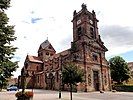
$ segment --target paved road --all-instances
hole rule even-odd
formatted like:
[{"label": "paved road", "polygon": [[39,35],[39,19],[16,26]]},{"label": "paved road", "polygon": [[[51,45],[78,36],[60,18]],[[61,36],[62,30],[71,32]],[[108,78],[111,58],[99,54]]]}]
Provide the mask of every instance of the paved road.
[{"label": "paved road", "polygon": [[[83,92],[79,92],[77,93],[73,93],[73,100],[133,100],[133,91],[132,93],[130,92],[114,92],[116,93],[108,92],[103,93],[95,92],[91,92],[87,93]],[[34,95],[33,100],[59,100],[58,97],[58,91],[57,91],[41,90],[37,89],[35,90],[34,91]],[[0,92],[0,100],[16,100],[15,95],[16,92],[14,91],[9,91],[11,92],[4,91],[6,92]],[[61,100],[70,100],[69,97],[70,99],[70,95],[69,92],[62,92],[62,98]]]}]

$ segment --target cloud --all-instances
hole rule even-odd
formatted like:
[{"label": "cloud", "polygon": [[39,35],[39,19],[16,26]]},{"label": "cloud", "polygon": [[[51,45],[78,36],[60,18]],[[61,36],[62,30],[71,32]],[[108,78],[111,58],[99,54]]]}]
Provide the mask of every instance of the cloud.
[{"label": "cloud", "polygon": [[[17,36],[17,40],[14,43],[15,47],[19,48],[16,53],[16,59],[20,59],[19,65],[20,67],[17,72],[20,74],[20,68],[22,68],[24,63],[25,58],[28,52],[31,55],[37,55],[37,51],[41,43],[46,40],[47,36],[46,34],[48,34],[49,38],[49,40],[57,52],[59,52],[66,49],[70,47],[73,33],[72,25],[71,21],[73,16],[73,11],[75,10],[79,11],[81,9],[81,5],[82,3],[86,3],[89,11],[95,10],[96,12],[97,18],[100,22],[99,23],[100,26],[102,25],[104,27],[98,27],[101,34],[102,32],[101,37],[103,41],[109,50],[107,53],[108,56],[116,54],[125,52],[131,50],[133,50],[132,45],[133,42],[131,41],[132,33],[131,27],[123,27],[119,26],[120,25],[126,26],[130,25],[132,26],[133,25],[131,20],[132,20],[133,15],[130,11],[132,6],[132,1],[130,0],[124,0],[126,1],[119,0],[115,0],[115,4],[114,5],[114,0],[64,0],[57,0],[59,1],[53,0],[11,0],[11,7],[6,11],[10,20],[9,22],[11,25],[15,25],[15,32],[16,30],[15,36]],[[105,25],[114,25],[118,23],[118,26],[107,26]],[[129,6],[124,7],[125,5],[126,4]],[[124,35],[127,34],[128,36]]]},{"label": "cloud", "polygon": [[36,21],[42,20],[42,18],[31,18],[31,23],[33,24],[38,22]]},{"label": "cloud", "polygon": [[113,25],[109,26],[103,26],[99,29],[101,29],[100,31],[103,42],[104,42],[108,49],[109,50],[107,54],[109,56],[117,54],[125,53],[125,52],[133,50],[133,41],[132,36],[133,38],[133,32],[132,27],[123,27],[119,25]]}]

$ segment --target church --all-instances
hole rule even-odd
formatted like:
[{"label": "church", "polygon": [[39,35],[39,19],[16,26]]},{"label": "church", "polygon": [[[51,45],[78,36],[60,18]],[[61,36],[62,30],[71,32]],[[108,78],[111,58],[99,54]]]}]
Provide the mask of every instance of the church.
[{"label": "church", "polygon": [[[72,47],[59,53],[56,53],[56,51],[52,45],[48,40],[48,39],[41,43],[38,50],[38,56],[27,55],[24,63],[24,67],[22,68],[21,75],[25,73],[27,74],[26,79],[26,83],[28,88],[37,88],[51,90],[59,90],[61,87],[62,80],[61,79],[62,75],[61,70],[63,66],[66,62],[71,62],[75,63],[78,67],[83,69],[84,70],[84,74],[85,82],[79,83],[77,84],[76,89],[78,91],[86,91],[84,92],[91,91],[101,91],[99,90],[107,91],[111,89],[111,83],[110,70],[108,62],[105,57],[105,52],[109,50],[104,46],[104,45],[103,41],[102,41],[98,31],[98,20],[94,11],[90,12],[87,10],[87,6],[84,4],[81,5],[81,10],[77,12],[76,9],[73,13],[73,17],[72,21],[73,27],[73,40],[70,44],[71,46]],[[66,90],[69,88],[65,87],[66,88],[62,87],[62,89]]]}]

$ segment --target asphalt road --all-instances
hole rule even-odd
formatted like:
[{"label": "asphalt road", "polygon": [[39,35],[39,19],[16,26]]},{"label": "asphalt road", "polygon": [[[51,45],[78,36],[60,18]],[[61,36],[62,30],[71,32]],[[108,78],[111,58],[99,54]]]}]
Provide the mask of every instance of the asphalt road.
[{"label": "asphalt road", "polygon": [[[77,93],[73,93],[73,100],[133,100],[133,92],[114,92],[116,93],[110,92],[106,92],[102,93],[96,92],[89,92],[87,93],[83,92],[79,92]],[[70,96],[69,92],[62,92],[62,99],[58,99],[59,93],[58,91],[43,90],[35,89],[34,91],[34,95],[33,100],[70,100]],[[0,100],[16,100],[16,99],[15,95],[16,91],[2,91],[4,92],[0,92]],[[29,91],[31,91],[30,89]]]}]

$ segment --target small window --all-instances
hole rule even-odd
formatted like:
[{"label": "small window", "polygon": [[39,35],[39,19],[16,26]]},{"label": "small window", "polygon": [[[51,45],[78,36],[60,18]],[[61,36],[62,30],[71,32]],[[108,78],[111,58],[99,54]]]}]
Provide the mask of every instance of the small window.
[{"label": "small window", "polygon": [[38,79],[37,78],[38,82],[39,84],[39,76],[37,77]]},{"label": "small window", "polygon": [[53,56],[52,52],[50,55],[51,56]]},{"label": "small window", "polygon": [[80,26],[77,30],[78,38],[79,40],[81,38],[82,30],[82,28]]},{"label": "small window", "polygon": [[46,51],[46,55],[49,55],[48,51],[47,53]]},{"label": "small window", "polygon": [[52,47],[50,46],[47,48],[52,49]]},{"label": "small window", "polygon": [[93,39],[94,37],[94,32],[92,27],[90,27],[90,34]]},{"label": "small window", "polygon": [[93,54],[93,61],[98,61],[98,56],[95,54]]},{"label": "small window", "polygon": [[43,66],[41,66],[41,70],[43,70]]},{"label": "small window", "polygon": [[37,72],[39,70],[39,66],[37,66]]}]

